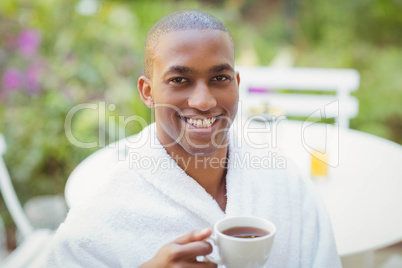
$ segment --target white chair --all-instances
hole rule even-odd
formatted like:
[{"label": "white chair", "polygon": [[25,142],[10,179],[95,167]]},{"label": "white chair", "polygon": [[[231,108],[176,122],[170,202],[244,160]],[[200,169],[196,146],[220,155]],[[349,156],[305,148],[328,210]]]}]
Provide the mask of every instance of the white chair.
[{"label": "white chair", "polygon": [[17,249],[7,256],[4,260],[0,260],[0,267],[9,268],[39,267],[41,258],[43,258],[50,241],[55,231],[46,229],[39,229],[35,230],[33,226],[24,211],[19,201],[11,182],[10,176],[3,159],[3,155],[6,151],[6,143],[2,134],[0,134],[0,190],[6,205],[17,227],[18,231],[22,237],[22,242],[18,245]]},{"label": "white chair", "polygon": [[7,149],[5,140],[2,134],[0,134],[0,190],[6,205],[19,231],[24,239],[31,235],[34,229],[29,220],[23,209],[13,188],[9,174],[4,161],[3,156]]},{"label": "white chair", "polygon": [[6,232],[3,220],[0,216],[0,261],[5,258],[8,254],[7,245],[7,241]]},{"label": "white chair", "polygon": [[358,114],[358,100],[349,94],[358,89],[360,79],[359,74],[356,70],[350,69],[297,68],[287,68],[252,66],[237,66],[236,68],[240,74],[240,98],[243,115],[251,109],[262,105],[266,103],[269,105],[284,111],[286,116],[331,118],[335,118],[340,127],[349,128],[349,120]]}]

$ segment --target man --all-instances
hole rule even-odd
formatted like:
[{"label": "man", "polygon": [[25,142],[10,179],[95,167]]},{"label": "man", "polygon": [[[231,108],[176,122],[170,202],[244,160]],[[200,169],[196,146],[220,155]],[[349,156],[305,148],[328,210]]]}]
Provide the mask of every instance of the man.
[{"label": "man", "polygon": [[205,241],[211,234],[211,226],[222,217],[240,215],[256,215],[273,221],[277,227],[277,232],[267,267],[340,267],[329,220],[324,210],[316,200],[311,185],[302,180],[289,164],[286,169],[275,169],[239,167],[236,159],[247,159],[246,156],[263,157],[267,150],[257,150],[238,144],[228,131],[237,113],[240,77],[234,67],[234,43],[228,30],[218,19],[202,11],[186,10],[171,14],[160,20],[149,32],[145,49],[145,76],[139,77],[138,86],[142,100],[155,110],[155,124],[148,127],[135,137],[137,148],[128,153],[128,160],[122,163],[113,171],[107,184],[90,200],[72,208],[66,220],[57,231],[47,262],[47,267],[216,267],[200,258],[213,252],[211,245]]}]

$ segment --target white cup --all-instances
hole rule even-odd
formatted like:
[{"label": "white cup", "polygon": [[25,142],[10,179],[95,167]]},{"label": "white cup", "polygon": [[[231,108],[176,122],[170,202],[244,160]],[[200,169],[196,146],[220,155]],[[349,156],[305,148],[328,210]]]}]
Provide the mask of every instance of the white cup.
[{"label": "white cup", "polygon": [[[273,244],[276,228],[274,224],[266,219],[252,216],[241,216],[237,217],[233,217],[225,218],[217,222],[214,227],[214,233],[210,238],[218,246],[220,258],[215,258],[210,255],[205,256],[207,260],[214,263],[224,265],[228,268],[252,268],[263,267],[267,261]],[[240,238],[223,234],[222,232],[234,227],[252,227],[264,230],[268,232],[268,234],[260,237],[252,238]]]}]

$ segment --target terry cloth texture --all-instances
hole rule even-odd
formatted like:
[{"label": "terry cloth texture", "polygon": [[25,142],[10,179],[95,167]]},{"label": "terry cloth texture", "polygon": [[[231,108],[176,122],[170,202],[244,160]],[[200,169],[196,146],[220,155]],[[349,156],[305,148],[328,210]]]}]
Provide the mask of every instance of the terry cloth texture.
[{"label": "terry cloth texture", "polygon": [[[122,161],[111,173],[110,178],[91,198],[71,209],[66,220],[59,228],[54,238],[45,267],[137,267],[152,258],[163,245],[193,230],[212,226],[219,220],[225,217],[244,215],[252,215],[267,218],[277,226],[277,231],[267,267],[342,267],[337,253],[329,218],[321,202],[317,199],[312,183],[300,177],[297,170],[288,161],[285,168],[268,168],[248,165],[252,158],[262,158],[267,156],[267,150],[252,149],[243,144],[239,146],[234,138],[230,141],[227,180],[227,203],[226,212],[222,211],[216,201],[194,180],[185,173],[167,153],[156,138],[155,125],[151,125],[142,131],[140,135],[149,138],[140,147],[129,152],[126,161]],[[128,157],[131,152],[135,152],[135,157]]]}]

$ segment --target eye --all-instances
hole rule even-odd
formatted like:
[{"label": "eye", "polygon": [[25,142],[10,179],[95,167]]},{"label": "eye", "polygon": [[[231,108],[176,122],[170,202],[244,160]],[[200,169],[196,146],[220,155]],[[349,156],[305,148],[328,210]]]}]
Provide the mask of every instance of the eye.
[{"label": "eye", "polygon": [[225,81],[229,79],[230,79],[230,77],[223,75],[219,75],[212,78],[213,81]]},{"label": "eye", "polygon": [[170,81],[170,82],[177,83],[184,83],[189,82],[189,80],[183,77],[174,77],[176,78],[172,78]]}]

